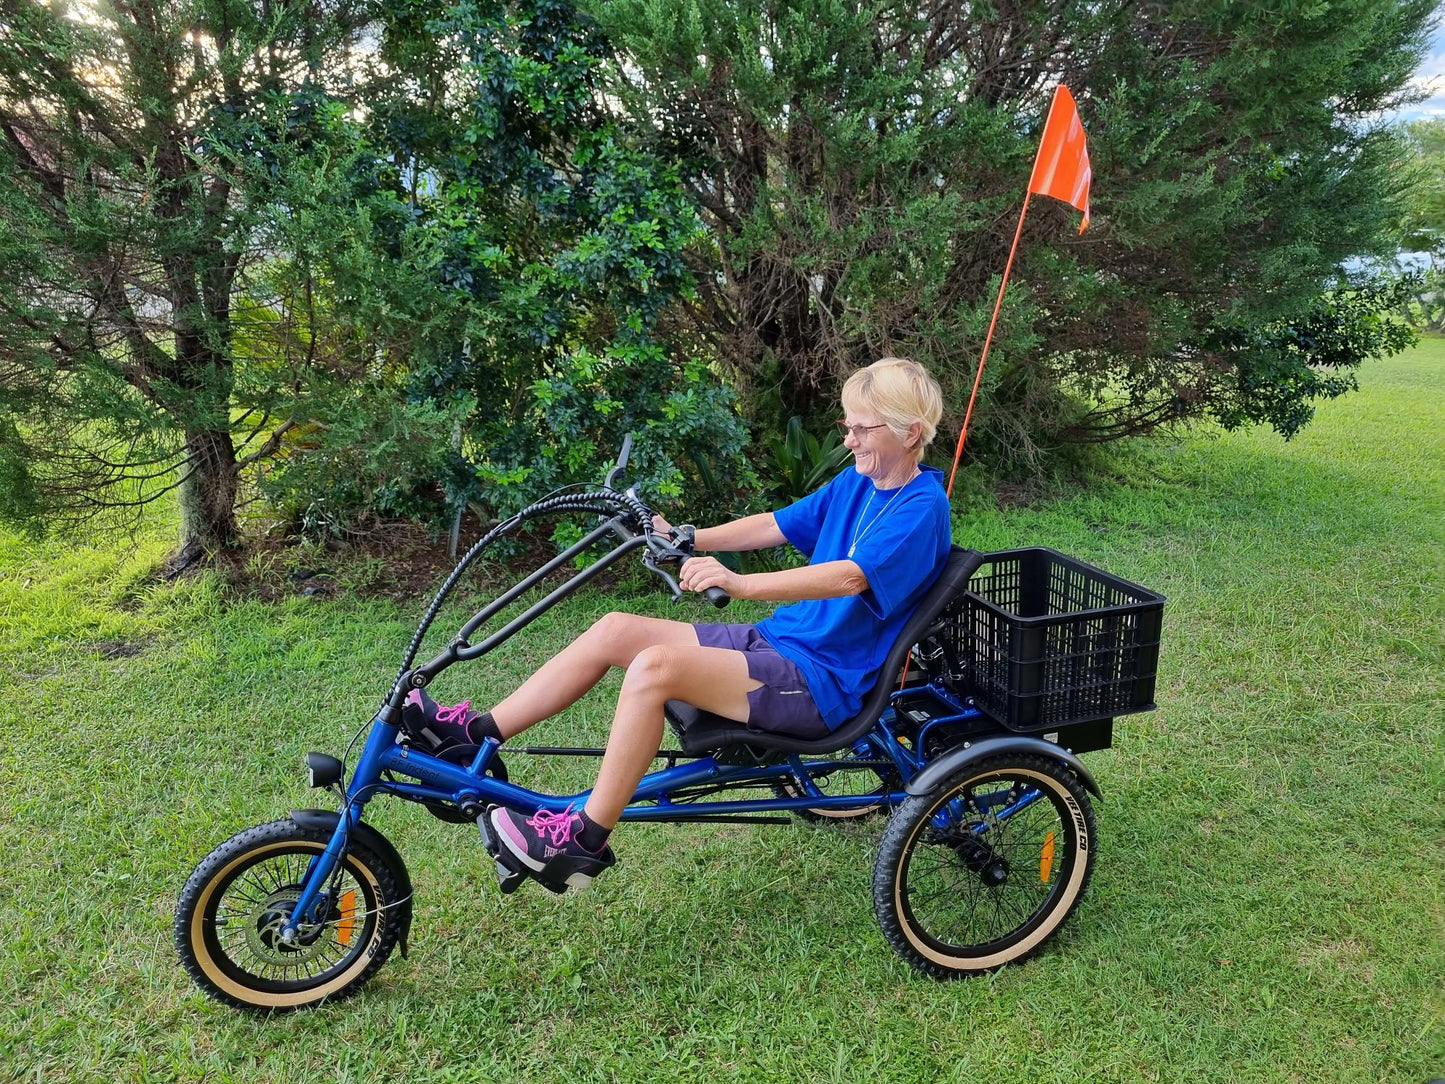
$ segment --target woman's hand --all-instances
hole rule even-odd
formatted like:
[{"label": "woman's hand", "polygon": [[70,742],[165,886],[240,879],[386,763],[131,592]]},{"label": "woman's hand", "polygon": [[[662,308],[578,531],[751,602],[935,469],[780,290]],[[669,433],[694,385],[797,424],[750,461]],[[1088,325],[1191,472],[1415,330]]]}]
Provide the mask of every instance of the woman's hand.
[{"label": "woman's hand", "polygon": [[679,582],[684,589],[700,593],[711,587],[719,587],[733,598],[745,598],[745,577],[733,572],[714,557],[693,557],[684,562],[680,571]]},{"label": "woman's hand", "polygon": [[655,533],[664,534],[668,534],[672,529],[671,525],[659,514],[654,514],[652,521],[652,528]]}]

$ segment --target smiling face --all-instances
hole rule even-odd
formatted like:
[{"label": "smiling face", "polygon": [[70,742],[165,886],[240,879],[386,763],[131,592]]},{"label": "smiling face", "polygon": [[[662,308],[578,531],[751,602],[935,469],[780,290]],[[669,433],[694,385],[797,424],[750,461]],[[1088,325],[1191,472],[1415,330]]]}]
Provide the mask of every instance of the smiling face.
[{"label": "smiling face", "polygon": [[942,394],[936,382],[921,365],[908,359],[889,357],[854,372],[843,384],[840,397],[848,430],[843,443],[855,456],[856,469],[880,488],[889,489],[906,484],[917,472],[917,465],[942,416]]},{"label": "smiling face", "polygon": [[[919,423],[913,423],[907,432],[907,439],[902,439],[876,414],[861,406],[846,413],[844,422],[852,428],[844,437],[843,444],[854,454],[857,471],[882,488],[892,488],[903,484],[912,476],[916,463],[915,447],[918,437]],[[856,427],[871,427],[862,432]]]}]

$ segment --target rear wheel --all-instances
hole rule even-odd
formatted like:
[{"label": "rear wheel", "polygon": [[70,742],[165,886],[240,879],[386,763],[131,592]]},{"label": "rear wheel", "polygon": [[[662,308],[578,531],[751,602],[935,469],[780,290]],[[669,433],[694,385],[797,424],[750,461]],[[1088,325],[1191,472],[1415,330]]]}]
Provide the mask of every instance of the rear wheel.
[{"label": "rear wheel", "polygon": [[[892,791],[901,790],[901,780],[894,765],[874,755],[866,744],[860,742],[847,757],[836,758],[840,768],[812,775],[813,784],[825,795],[831,797],[849,795],[882,797]],[[812,807],[792,811],[801,819],[818,822],[858,819],[870,816],[886,808],[886,803],[881,801],[847,809]],[[776,784],[774,789],[777,794],[786,798],[802,797],[806,795],[795,780],[789,779]],[[843,767],[858,759],[877,762],[874,767]]]},{"label": "rear wheel", "polygon": [[330,839],[329,831],[304,828],[288,818],[247,829],[219,846],[198,865],[181,893],[173,929],[182,963],[203,991],[230,1005],[254,1009],[296,1009],[352,993],[384,964],[400,936],[403,921],[395,874],[381,858],[354,839],[329,886],[315,923],[303,924],[294,944],[281,941],[280,930],[292,913],[311,862],[322,854]]},{"label": "rear wheel", "polygon": [[875,911],[886,938],[903,957],[923,972],[942,978],[985,971],[1030,957],[1061,926],[1084,894],[1095,860],[1095,820],[1087,795],[1075,776],[1056,761],[1033,755],[1004,755],[966,767],[930,793],[908,799],[891,818],[880,843],[873,876]]}]

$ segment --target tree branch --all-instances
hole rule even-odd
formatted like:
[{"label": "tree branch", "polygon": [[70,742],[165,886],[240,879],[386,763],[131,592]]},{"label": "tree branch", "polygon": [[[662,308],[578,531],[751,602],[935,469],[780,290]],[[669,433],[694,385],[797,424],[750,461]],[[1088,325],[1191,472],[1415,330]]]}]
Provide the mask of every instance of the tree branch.
[{"label": "tree branch", "polygon": [[280,425],[262,445],[254,452],[237,461],[235,467],[237,473],[251,463],[274,454],[280,448],[281,440],[285,433],[297,425],[295,420],[289,419]]}]

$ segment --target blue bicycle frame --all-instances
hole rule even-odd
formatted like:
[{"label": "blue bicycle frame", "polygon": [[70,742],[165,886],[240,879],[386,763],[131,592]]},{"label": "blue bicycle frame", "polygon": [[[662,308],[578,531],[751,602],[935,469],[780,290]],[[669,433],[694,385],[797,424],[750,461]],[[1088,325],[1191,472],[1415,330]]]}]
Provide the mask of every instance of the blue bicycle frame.
[{"label": "blue bicycle frame", "polygon": [[[349,832],[361,821],[366,803],[379,794],[458,807],[499,805],[530,814],[539,810],[558,812],[583,807],[591,790],[571,795],[554,795],[534,791],[485,774],[500,746],[488,738],[465,768],[400,742],[401,729],[377,716],[347,788],[344,811],[323,854],[313,860],[304,880],[302,891],[281,936],[294,935],[302,924],[317,921],[313,912],[346,849]],[[805,810],[857,810],[881,804],[896,805],[909,797],[905,790],[846,795],[826,795],[815,785],[814,774],[868,768],[849,768],[847,759],[805,759],[794,753],[776,764],[728,765],[706,755],[647,774],[639,783],[632,803],[621,813],[624,821],[657,822],[725,818],[746,814]],[[896,740],[896,705],[901,698],[920,695],[919,686],[893,693],[892,705],[853,750],[861,758],[871,752],[894,769],[904,786],[923,767],[921,754]],[[948,710],[925,723],[913,745],[920,751],[928,728],[950,724],[968,724],[983,720],[982,712],[960,701],[942,684],[932,683],[921,689]],[[801,785],[802,794],[790,798],[780,795],[725,801],[672,800],[674,793],[701,787],[706,791],[784,783]],[[1026,792],[997,817],[1010,816],[1039,797]],[[659,757],[675,761],[680,754],[662,752]],[[394,777],[407,777],[417,782],[404,782]]]}]

